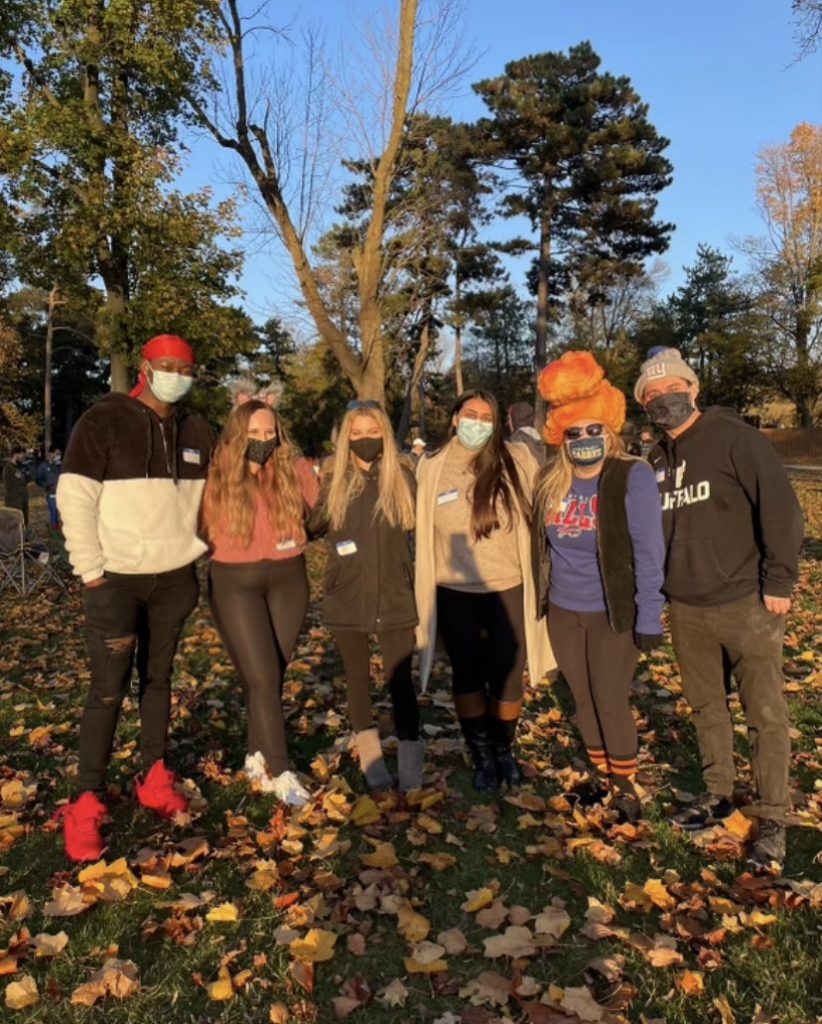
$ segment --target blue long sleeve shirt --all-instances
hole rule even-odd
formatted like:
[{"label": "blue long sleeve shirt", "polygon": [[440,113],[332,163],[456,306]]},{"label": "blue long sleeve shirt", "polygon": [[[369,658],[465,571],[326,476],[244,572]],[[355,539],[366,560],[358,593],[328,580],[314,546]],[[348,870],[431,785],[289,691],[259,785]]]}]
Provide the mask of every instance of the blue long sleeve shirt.
[{"label": "blue long sleeve shirt", "polygon": [[[598,612],[607,610],[597,545],[599,476],[590,479],[574,478],[571,488],[552,522],[546,526],[551,552],[551,581],[549,598],[552,603],[571,611]],[[633,548],[637,607],[636,632],[656,635],[662,632],[661,617],[664,601],[662,590],[664,579],[665,547],[662,526],[661,506],[657,484],[652,470],[646,463],[638,462],[630,470],[625,501],[629,532]]]}]

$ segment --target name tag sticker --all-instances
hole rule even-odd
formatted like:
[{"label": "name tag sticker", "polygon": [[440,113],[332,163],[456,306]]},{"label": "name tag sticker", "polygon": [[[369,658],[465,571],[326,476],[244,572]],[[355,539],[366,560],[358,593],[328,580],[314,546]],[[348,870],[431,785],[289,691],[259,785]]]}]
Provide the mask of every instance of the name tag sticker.
[{"label": "name tag sticker", "polygon": [[199,449],[184,448],[182,454],[184,462],[196,465],[200,465],[201,461],[201,453]]},{"label": "name tag sticker", "polygon": [[666,477],[666,471],[664,469],[656,471],[655,477],[657,482],[660,483],[664,482]]},{"label": "name tag sticker", "polygon": [[347,540],[345,541],[341,541],[336,544],[336,550],[339,555],[343,557],[352,555],[356,553],[358,549],[356,543],[352,540]]},{"label": "name tag sticker", "polygon": [[290,538],[280,542],[276,546],[276,550],[281,552],[291,550],[297,547],[296,542],[294,538]]},{"label": "name tag sticker", "polygon": [[454,502],[454,501],[458,500],[459,494],[458,489],[454,489],[440,493],[437,497],[437,505],[442,505]]}]

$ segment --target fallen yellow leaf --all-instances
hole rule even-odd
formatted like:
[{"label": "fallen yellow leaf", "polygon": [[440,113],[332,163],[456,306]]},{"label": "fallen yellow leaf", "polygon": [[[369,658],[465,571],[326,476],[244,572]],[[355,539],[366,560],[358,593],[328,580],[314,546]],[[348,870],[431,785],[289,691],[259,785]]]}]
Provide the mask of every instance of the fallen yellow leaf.
[{"label": "fallen yellow leaf", "polygon": [[207,914],[206,918],[209,922],[216,923],[233,923],[238,921],[239,916],[237,906],[230,902],[226,902],[212,908]]},{"label": "fallen yellow leaf", "polygon": [[326,961],[332,959],[334,952],[334,947],[338,937],[336,933],[331,932],[320,929],[310,929],[303,939],[296,939],[289,947],[294,958],[300,961],[313,963]]},{"label": "fallen yellow leaf", "polygon": [[5,1004],[9,1009],[18,1010],[32,1006],[39,1002],[39,995],[35,979],[29,975],[24,975],[18,980],[10,983],[5,990]]},{"label": "fallen yellow leaf", "polygon": [[461,909],[469,913],[473,913],[487,906],[495,900],[495,894],[491,889],[483,887],[479,889],[466,892],[466,901],[461,905]]}]

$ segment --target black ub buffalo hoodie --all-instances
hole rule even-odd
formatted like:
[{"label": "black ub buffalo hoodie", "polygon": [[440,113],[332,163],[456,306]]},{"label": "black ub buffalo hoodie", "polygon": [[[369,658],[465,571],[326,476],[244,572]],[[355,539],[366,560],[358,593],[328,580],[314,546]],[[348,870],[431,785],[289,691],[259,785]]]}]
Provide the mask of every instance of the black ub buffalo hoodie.
[{"label": "black ub buffalo hoodie", "polygon": [[660,489],[667,551],[665,587],[667,597],[689,605],[710,607],[736,601],[756,592],[776,597],[789,597],[798,577],[798,557],[803,534],[803,521],[800,507],[785,470],[772,444],[755,428],[745,423],[733,410],[711,406],[676,440],[665,435],[649,456]]}]

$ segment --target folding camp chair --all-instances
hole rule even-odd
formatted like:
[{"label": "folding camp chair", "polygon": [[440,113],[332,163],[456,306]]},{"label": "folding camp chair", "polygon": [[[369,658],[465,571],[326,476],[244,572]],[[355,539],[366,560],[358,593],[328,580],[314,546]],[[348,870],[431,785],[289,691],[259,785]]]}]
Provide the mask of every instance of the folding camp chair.
[{"label": "folding camp chair", "polygon": [[10,589],[23,596],[30,594],[41,586],[54,583],[63,591],[67,589],[66,584],[55,565],[50,552],[44,544],[29,541],[26,536],[23,513],[17,509],[0,506],[0,592]]}]

